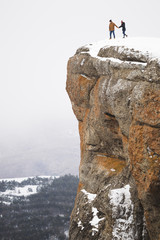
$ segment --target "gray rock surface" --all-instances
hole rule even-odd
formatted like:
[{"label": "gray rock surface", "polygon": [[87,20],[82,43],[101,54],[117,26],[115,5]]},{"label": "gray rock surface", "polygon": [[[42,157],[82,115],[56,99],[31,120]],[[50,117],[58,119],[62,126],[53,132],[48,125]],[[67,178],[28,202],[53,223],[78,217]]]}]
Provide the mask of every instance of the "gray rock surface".
[{"label": "gray rock surface", "polygon": [[156,60],[152,61],[149,56],[133,49],[112,46],[99,49],[97,57],[91,55],[88,47],[79,48],[74,56],[70,58],[68,63],[67,86],[66,88],[71,101],[73,110],[79,122],[79,129],[81,145],[80,181],[74,208],[71,217],[70,236],[70,240],[88,240],[92,239],[107,240],[160,240],[160,181],[159,177],[160,169],[160,65]]}]

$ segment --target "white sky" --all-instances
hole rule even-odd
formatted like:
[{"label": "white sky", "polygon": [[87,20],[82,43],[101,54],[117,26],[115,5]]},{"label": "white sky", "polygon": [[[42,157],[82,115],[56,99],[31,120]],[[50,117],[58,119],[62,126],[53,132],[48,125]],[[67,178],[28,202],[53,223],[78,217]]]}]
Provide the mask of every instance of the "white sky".
[{"label": "white sky", "polygon": [[[36,126],[40,126],[49,122],[59,121],[76,121],[73,115],[70,102],[65,90],[66,78],[66,67],[68,58],[72,56],[78,47],[96,41],[103,40],[108,37],[108,22],[111,18],[119,27],[121,19],[126,22],[127,32],[128,36],[160,37],[159,22],[160,24],[160,13],[159,15],[160,3],[158,0],[136,0],[132,1],[124,0],[80,0],[82,1],[73,0],[0,0],[0,126],[1,138],[6,136],[12,132],[27,132]],[[122,36],[121,30],[116,29],[117,38]]]}]

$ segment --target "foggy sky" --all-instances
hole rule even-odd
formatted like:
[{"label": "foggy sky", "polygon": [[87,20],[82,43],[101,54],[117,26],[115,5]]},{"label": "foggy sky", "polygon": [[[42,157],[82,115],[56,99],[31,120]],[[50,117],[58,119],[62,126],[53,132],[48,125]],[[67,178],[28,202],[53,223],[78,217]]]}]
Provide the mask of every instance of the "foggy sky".
[{"label": "foggy sky", "polygon": [[[156,0],[136,0],[132,1],[124,0],[110,0],[80,0],[82,1],[73,0],[0,0],[0,99],[0,141],[7,142],[10,138],[14,139],[23,136],[34,133],[33,129],[37,130],[43,126],[51,125],[56,123],[57,129],[63,124],[75,125],[77,122],[72,112],[70,101],[65,90],[66,80],[66,69],[68,60],[80,46],[93,42],[105,39],[109,37],[108,27],[109,19],[112,19],[119,26],[121,19],[125,21],[129,37],[136,37],[140,36],[147,37],[160,37],[159,23],[160,17],[159,11],[160,7],[160,2]],[[116,37],[122,37],[121,30],[116,29]]]},{"label": "foggy sky", "polygon": [[[110,18],[119,26],[122,18],[126,22],[127,28],[127,33],[129,37],[134,36],[160,37],[159,23],[160,17],[159,13],[160,5],[159,1],[155,0],[141,0],[127,1],[129,0],[115,1],[101,0],[97,1],[89,0],[83,0],[79,1],[71,0],[0,0],[0,68],[0,110],[1,114],[0,121],[0,131],[20,130],[34,126],[42,122],[44,124],[48,121],[68,119],[74,120],[69,99],[65,91],[66,73],[66,67],[68,58],[73,55],[78,47],[88,43],[108,38],[108,22]],[[122,37],[121,30],[116,29],[116,33],[117,37]]]}]

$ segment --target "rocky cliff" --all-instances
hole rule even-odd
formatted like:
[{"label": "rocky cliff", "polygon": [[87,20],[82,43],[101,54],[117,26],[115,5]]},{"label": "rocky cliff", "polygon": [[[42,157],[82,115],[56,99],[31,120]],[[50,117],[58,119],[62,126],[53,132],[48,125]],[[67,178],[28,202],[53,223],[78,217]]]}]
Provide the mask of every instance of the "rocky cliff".
[{"label": "rocky cliff", "polygon": [[79,129],[81,144],[81,160],[79,169],[80,179],[75,205],[71,217],[70,236],[70,240],[87,240],[91,239],[108,240],[160,240],[160,67],[159,58],[154,58],[152,52],[144,51],[132,46],[133,39],[127,46],[127,42],[132,40],[126,40],[120,41],[107,41],[103,43],[90,44],[78,49],[75,55],[69,59],[68,63],[67,86],[66,88],[71,101],[73,110],[79,122]]}]

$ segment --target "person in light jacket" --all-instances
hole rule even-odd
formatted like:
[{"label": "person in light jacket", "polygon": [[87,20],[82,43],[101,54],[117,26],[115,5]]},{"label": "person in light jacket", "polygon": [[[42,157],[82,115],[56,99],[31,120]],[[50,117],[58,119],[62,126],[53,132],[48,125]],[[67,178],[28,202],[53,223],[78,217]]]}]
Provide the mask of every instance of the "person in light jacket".
[{"label": "person in light jacket", "polygon": [[122,28],[123,38],[127,37],[126,32],[125,34],[126,31],[125,22],[121,21],[121,26],[118,27],[121,28]]},{"label": "person in light jacket", "polygon": [[111,21],[113,20],[108,21],[110,22],[109,25],[110,39],[112,38],[112,33],[113,35],[114,39],[115,37],[115,27],[117,27],[118,28],[116,24],[113,22]]}]

